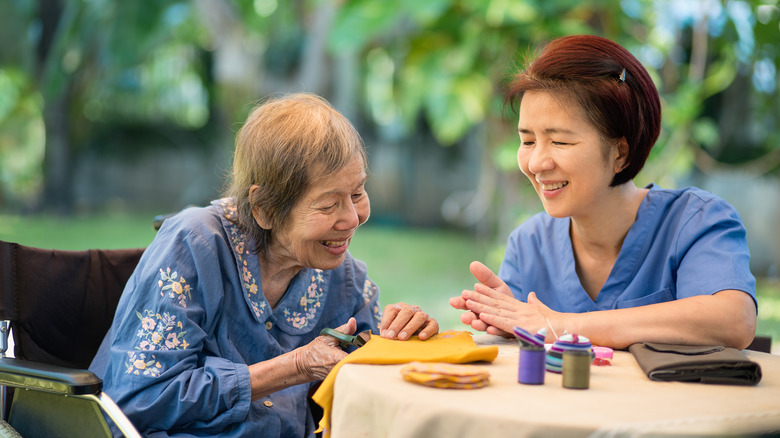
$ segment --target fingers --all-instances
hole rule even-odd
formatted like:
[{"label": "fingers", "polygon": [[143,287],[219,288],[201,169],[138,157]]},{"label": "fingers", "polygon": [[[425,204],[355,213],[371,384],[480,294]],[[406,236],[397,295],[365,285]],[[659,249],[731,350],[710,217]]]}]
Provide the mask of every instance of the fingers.
[{"label": "fingers", "polygon": [[502,294],[482,284],[475,284],[475,291],[463,291],[463,296],[467,308],[478,319],[470,321],[472,328],[485,331],[489,334],[505,336],[512,333],[513,328],[523,313],[523,309],[529,305],[514,298]]},{"label": "fingers", "polygon": [[481,331],[487,331],[489,327],[485,322],[478,318],[475,318],[470,324],[471,327],[476,330]]},{"label": "fingers", "polygon": [[400,303],[386,306],[380,326],[380,335],[388,339],[394,339],[405,340],[409,339],[412,335],[417,334],[420,339],[426,339],[434,334],[438,333],[439,328],[438,323],[435,319],[431,318],[417,306],[411,306],[404,303]]},{"label": "fingers", "polygon": [[439,327],[438,322],[434,319],[429,319],[425,324],[423,328],[418,332],[418,338],[423,340],[427,339],[439,332]]},{"label": "fingers", "polygon": [[[486,327],[482,330],[490,334],[494,335],[507,336],[511,333],[514,326],[518,324],[515,318],[502,315],[502,309],[499,309],[499,311],[495,313],[491,313],[483,312],[479,314],[479,320],[480,325]],[[476,329],[475,322],[472,322],[472,326]]]},{"label": "fingers", "polygon": [[470,265],[469,268],[473,276],[481,283],[491,288],[497,288],[501,287],[505,284],[492,270],[482,263],[474,260]]},{"label": "fingers", "polygon": [[471,316],[461,319],[464,323],[468,321],[473,328],[478,329],[483,327],[486,332],[491,334],[511,337],[515,326],[537,329],[548,325],[547,315],[558,315],[540,301],[534,292],[530,292],[527,303],[503,295],[483,285],[477,285],[474,291],[464,291],[463,298]]},{"label": "fingers", "polygon": [[462,298],[468,310],[474,310],[469,304],[472,303],[478,303],[490,308],[501,309],[515,309],[521,302],[513,297],[509,297],[493,289],[477,283],[473,291],[462,291]]},{"label": "fingers", "polygon": [[394,321],[405,305],[404,303],[398,303],[385,306],[379,328],[380,328],[380,334],[383,335]]},{"label": "fingers", "polygon": [[505,331],[493,326],[488,326],[486,331],[488,334],[500,336],[510,338],[514,338],[515,336],[511,333]]},{"label": "fingers", "polygon": [[467,311],[463,313],[462,313],[460,317],[460,319],[462,323],[467,325],[471,325],[472,321],[477,320],[479,319],[478,315],[474,313],[471,311]]},{"label": "fingers", "polygon": [[463,310],[467,310],[465,303],[465,300],[461,297],[463,296],[459,296],[457,297],[450,297],[449,302],[450,306],[456,309]]},{"label": "fingers", "polygon": [[416,306],[409,306],[402,303],[390,306],[390,312],[395,314],[384,332],[383,336],[389,339],[397,338],[401,340],[406,340],[420,327],[428,320],[428,315],[423,312]]},{"label": "fingers", "polygon": [[350,319],[344,324],[336,328],[336,330],[342,333],[349,335],[353,335],[357,329],[357,323],[355,318],[354,317],[350,317]]},{"label": "fingers", "polygon": [[[355,317],[350,317],[348,321],[340,326],[335,328],[335,330],[344,334],[348,335],[352,335],[356,332],[357,328],[357,323]],[[314,341],[319,340],[329,347],[336,348],[341,350],[340,341],[335,337],[327,335],[321,335]]]}]

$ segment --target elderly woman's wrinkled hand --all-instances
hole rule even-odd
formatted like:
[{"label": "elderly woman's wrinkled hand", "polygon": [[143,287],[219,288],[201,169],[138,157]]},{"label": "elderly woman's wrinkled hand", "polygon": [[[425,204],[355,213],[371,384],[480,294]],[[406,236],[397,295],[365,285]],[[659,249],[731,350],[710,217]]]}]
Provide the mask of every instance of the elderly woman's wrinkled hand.
[{"label": "elderly woman's wrinkled hand", "polygon": [[[312,381],[323,380],[328,374],[333,367],[337,363],[348,354],[340,348],[339,342],[335,337],[324,335],[320,335],[308,344],[295,350],[295,365],[298,373],[306,378],[306,381]],[[349,335],[354,334],[357,328],[357,324],[355,318],[350,318],[348,322],[336,328],[336,330]]]},{"label": "elderly woman's wrinkled hand", "polygon": [[385,338],[390,339],[407,340],[416,334],[421,341],[427,339],[439,332],[439,326],[437,321],[424,312],[417,306],[409,305],[405,303],[388,304],[384,309],[383,315],[380,325],[380,335]]}]

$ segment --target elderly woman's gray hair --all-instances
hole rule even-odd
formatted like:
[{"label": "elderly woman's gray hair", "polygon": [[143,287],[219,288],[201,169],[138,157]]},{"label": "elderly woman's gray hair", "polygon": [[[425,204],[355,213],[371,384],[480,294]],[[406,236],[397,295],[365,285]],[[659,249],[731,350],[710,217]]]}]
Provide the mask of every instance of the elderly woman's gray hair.
[{"label": "elderly woman's gray hair", "polygon": [[[268,100],[253,109],[237,135],[232,174],[226,195],[235,199],[237,207],[237,222],[254,242],[257,253],[265,253],[270,243],[273,230],[282,229],[293,207],[307,192],[314,177],[333,174],[348,164],[358,154],[367,167],[367,159],[362,139],[352,124],[323,98],[308,93],[298,93]],[[261,228],[253,216],[253,208],[259,208],[270,225],[270,229]],[[258,189],[250,192],[250,188],[256,185]]]}]

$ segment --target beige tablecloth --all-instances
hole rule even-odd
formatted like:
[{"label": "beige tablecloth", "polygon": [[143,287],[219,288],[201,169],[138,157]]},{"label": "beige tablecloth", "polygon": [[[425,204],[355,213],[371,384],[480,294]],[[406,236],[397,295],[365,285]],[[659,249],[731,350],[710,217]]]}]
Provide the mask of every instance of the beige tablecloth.
[{"label": "beige tablecloth", "polygon": [[643,373],[630,353],[617,351],[611,366],[591,367],[590,388],[585,390],[563,389],[559,374],[546,373],[544,385],[525,385],[517,383],[518,349],[516,342],[488,335],[478,335],[473,338],[479,344],[499,344],[499,357],[491,364],[478,364],[491,372],[490,385],[475,391],[431,388],[404,381],[400,373],[401,365],[345,365],[336,378],[332,419],[332,437],[401,437],[405,438],[456,437],[593,436],[714,435],[742,435],[773,431],[780,434],[780,356],[746,351],[749,357],[761,365],[764,379],[756,386],[737,386],[651,381]]}]

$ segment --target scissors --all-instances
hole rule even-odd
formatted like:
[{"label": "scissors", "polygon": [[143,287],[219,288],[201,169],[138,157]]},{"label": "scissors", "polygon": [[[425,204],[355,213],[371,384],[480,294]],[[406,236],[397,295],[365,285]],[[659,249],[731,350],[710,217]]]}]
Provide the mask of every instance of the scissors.
[{"label": "scissors", "polygon": [[340,346],[343,348],[347,348],[350,346],[361,347],[366,344],[370,338],[370,330],[366,330],[355,335],[348,335],[331,328],[323,328],[320,334],[331,336],[339,340]]}]

